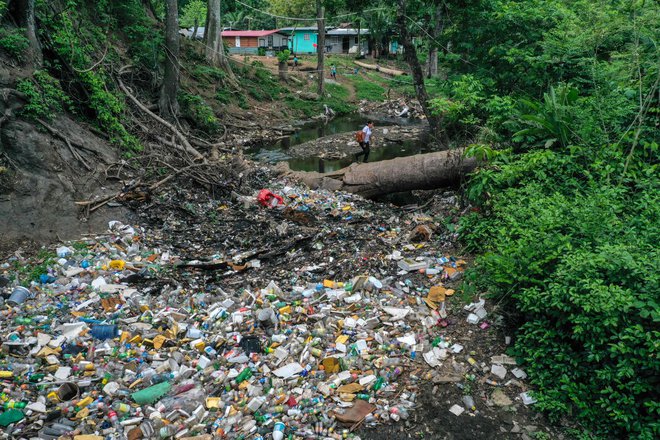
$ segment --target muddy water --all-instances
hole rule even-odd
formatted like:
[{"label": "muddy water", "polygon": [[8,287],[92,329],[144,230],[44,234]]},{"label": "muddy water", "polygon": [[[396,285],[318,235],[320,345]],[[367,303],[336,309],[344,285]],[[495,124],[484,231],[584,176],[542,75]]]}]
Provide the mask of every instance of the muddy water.
[{"label": "muddy water", "polygon": [[[340,159],[325,159],[314,156],[295,158],[288,154],[289,149],[294,146],[328,136],[343,133],[356,131],[363,127],[364,123],[368,120],[373,120],[378,127],[397,125],[402,126],[420,125],[420,121],[401,118],[385,117],[381,115],[366,115],[352,114],[335,118],[327,123],[321,122],[303,125],[296,133],[273,144],[252,148],[248,152],[254,159],[271,163],[287,161],[292,170],[301,171],[309,171],[330,172],[344,167],[355,161],[353,155]],[[424,140],[415,139],[398,142],[385,142],[377,148],[372,148],[369,158],[369,162],[392,159],[398,157],[408,156],[431,151]],[[360,151],[357,147],[355,152]]]}]

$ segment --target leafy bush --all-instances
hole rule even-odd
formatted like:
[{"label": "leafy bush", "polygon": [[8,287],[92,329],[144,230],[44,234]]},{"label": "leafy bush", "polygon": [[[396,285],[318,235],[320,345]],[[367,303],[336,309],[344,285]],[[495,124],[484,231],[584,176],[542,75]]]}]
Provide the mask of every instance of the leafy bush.
[{"label": "leafy bush", "polygon": [[25,35],[25,29],[20,28],[16,29],[0,28],[0,49],[1,49],[10,56],[20,61],[23,57],[29,46],[29,41]]},{"label": "leafy bush", "polygon": [[291,53],[290,50],[286,49],[277,53],[277,58],[279,63],[287,62]]},{"label": "leafy bush", "polygon": [[189,120],[198,129],[211,133],[217,132],[219,128],[219,122],[213,110],[199,95],[195,95],[184,92],[180,92],[178,96],[179,103],[181,107],[182,116]]},{"label": "leafy bush", "polygon": [[627,438],[655,439],[660,434],[658,388],[660,384],[659,332],[660,253],[657,244],[660,239],[660,175],[655,164],[641,154],[635,157],[637,176],[621,185],[611,179],[611,175],[621,175],[625,158],[624,148],[614,145],[599,148],[578,147],[560,152],[549,150],[536,150],[518,156],[499,154],[490,167],[477,173],[472,180],[472,196],[480,195],[482,213],[464,217],[460,229],[462,238],[470,248],[483,252],[469,276],[475,287],[486,291],[522,321],[514,353],[525,361],[531,380],[538,388],[539,407],[556,417],[571,414],[599,434]]},{"label": "leafy bush", "polygon": [[25,115],[29,117],[47,119],[52,119],[53,115],[64,111],[72,109],[72,102],[62,89],[59,81],[51,76],[46,71],[40,70],[34,72],[33,78],[20,80],[17,85],[17,90],[25,94],[27,98],[27,103],[22,110]]}]

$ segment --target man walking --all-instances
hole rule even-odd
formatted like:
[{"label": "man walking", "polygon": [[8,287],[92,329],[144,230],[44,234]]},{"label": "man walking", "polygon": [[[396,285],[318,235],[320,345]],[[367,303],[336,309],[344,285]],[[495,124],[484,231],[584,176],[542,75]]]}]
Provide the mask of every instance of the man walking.
[{"label": "man walking", "polygon": [[370,150],[370,142],[372,135],[372,131],[374,127],[373,121],[368,121],[364,128],[362,129],[361,136],[359,132],[358,133],[359,137],[361,137],[361,141],[358,137],[359,144],[362,149],[362,152],[356,154],[355,157],[359,163],[359,156],[364,156],[364,164],[368,161]]}]

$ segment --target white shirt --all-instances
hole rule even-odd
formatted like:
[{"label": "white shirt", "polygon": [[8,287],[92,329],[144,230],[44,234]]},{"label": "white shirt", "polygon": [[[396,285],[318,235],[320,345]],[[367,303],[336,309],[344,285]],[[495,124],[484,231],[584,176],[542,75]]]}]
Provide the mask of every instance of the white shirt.
[{"label": "white shirt", "polygon": [[364,137],[364,141],[365,143],[369,143],[370,142],[370,138],[372,134],[372,131],[368,125],[366,125],[363,129],[362,131],[365,133]]}]

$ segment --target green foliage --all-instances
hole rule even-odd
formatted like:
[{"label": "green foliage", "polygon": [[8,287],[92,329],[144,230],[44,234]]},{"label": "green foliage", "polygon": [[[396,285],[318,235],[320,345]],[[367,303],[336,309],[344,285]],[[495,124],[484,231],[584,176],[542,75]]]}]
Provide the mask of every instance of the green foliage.
[{"label": "green foliage", "polygon": [[260,56],[265,56],[266,54],[266,48],[264,47],[259,47],[257,50],[257,55]]},{"label": "green foliage", "polygon": [[200,96],[181,91],[178,96],[178,100],[181,107],[182,116],[190,121],[194,127],[210,134],[217,132],[220,126],[217,118],[212,108]]},{"label": "green foliage", "polygon": [[318,116],[324,112],[324,104],[340,115],[350,113],[356,110],[355,106],[347,102],[350,92],[343,86],[339,84],[326,84],[326,95],[320,100],[315,101],[311,100],[304,100],[292,95],[288,96],[285,102],[288,107],[296,112],[306,117]]},{"label": "green foliage", "polygon": [[[0,27],[0,49],[1,49],[10,56],[18,60],[22,60],[29,46],[29,41],[25,35],[25,29],[19,28],[10,28]],[[2,16],[1,10],[0,12],[0,16]]]},{"label": "green foliage", "polygon": [[571,128],[576,116],[575,105],[578,99],[578,89],[567,85],[561,85],[556,89],[551,86],[549,92],[544,94],[543,101],[539,103],[524,99],[519,100],[528,113],[519,114],[518,118],[521,124],[528,127],[514,134],[514,140],[521,140],[527,137],[531,137],[535,143],[540,141],[547,149],[556,144],[564,148],[577,139]]},{"label": "green foliage", "polygon": [[[122,95],[115,93],[113,82],[109,80],[108,74],[102,66],[90,70],[90,66],[103,55],[99,47],[108,43],[103,27],[116,23],[110,14],[114,12],[127,14],[131,11],[138,17],[134,19],[144,18],[144,9],[135,9],[139,3],[135,0],[125,0],[121,2],[100,2],[92,3],[79,0],[66,0],[66,7],[53,16],[50,6],[42,0],[37,0],[37,14],[44,29],[50,36],[50,49],[73,69],[63,69],[60,63],[52,63],[51,71],[67,77],[67,82],[73,84],[70,96],[77,96],[82,92],[85,98],[76,102],[81,114],[92,112],[99,127],[108,133],[112,143],[120,146],[125,150],[125,154],[130,155],[143,148],[137,139],[127,131],[122,122],[124,110]],[[132,23],[128,17],[123,17],[128,23]]]},{"label": "green foliage", "polygon": [[658,351],[660,312],[657,301],[660,290],[660,253],[657,247],[660,231],[655,225],[660,217],[660,175],[658,165],[645,161],[642,152],[634,159],[640,172],[637,178],[621,186],[613,176],[621,174],[624,161],[624,149],[611,145],[601,148],[580,148],[567,151],[535,150],[520,156],[498,155],[490,167],[479,171],[472,180],[473,195],[481,194],[482,214],[474,214],[463,219],[460,230],[462,238],[470,248],[483,252],[470,276],[478,290],[487,290],[495,299],[525,320],[519,331],[515,354],[524,360],[532,381],[538,388],[539,407],[558,417],[570,413],[600,434],[613,434],[620,437],[653,438],[659,434],[657,389],[660,370]]},{"label": "green foliage", "polygon": [[484,110],[481,104],[485,100],[484,91],[485,87],[483,83],[473,75],[462,75],[452,81],[442,85],[441,96],[431,100],[429,104],[434,113],[442,116],[449,132],[459,131],[470,132],[474,132],[477,126],[479,126],[486,117]]},{"label": "green foliage", "polygon": [[366,100],[378,102],[384,101],[386,97],[384,87],[373,81],[356,76],[353,81],[354,86],[356,90],[357,99],[362,100]]},{"label": "green foliage", "polygon": [[220,82],[225,79],[226,73],[222,70],[218,68],[202,64],[196,65],[193,69],[193,77],[198,81],[210,83],[216,82]]},{"label": "green foliage", "polygon": [[291,53],[290,50],[286,49],[277,53],[277,58],[280,63],[287,62]]},{"label": "green foliage", "polygon": [[65,110],[71,110],[73,105],[72,101],[62,89],[59,81],[43,70],[34,71],[34,74],[32,78],[20,80],[17,85],[17,90],[26,95],[27,103],[22,110],[23,114],[29,117],[50,120],[55,114],[63,112]]},{"label": "green foliage", "polygon": [[202,0],[191,0],[182,8],[180,20],[180,27],[189,28],[194,26],[196,21],[198,26],[204,26],[207,13],[207,2]]},{"label": "green foliage", "polygon": [[109,13],[115,22],[121,29],[127,40],[129,48],[129,54],[137,64],[151,71],[158,71],[160,64],[164,57],[163,47],[164,43],[164,36],[162,31],[157,27],[155,22],[148,17],[145,13],[144,6],[140,0],[123,0],[119,1],[110,2]]},{"label": "green foliage", "polygon": [[113,93],[109,91],[106,84],[107,80],[104,74],[91,71],[80,74],[80,79],[89,91],[89,107],[94,110],[100,126],[108,132],[111,142],[124,148],[129,154],[140,151],[144,148],[135,137],[128,132],[121,122],[124,108],[124,103]]}]

